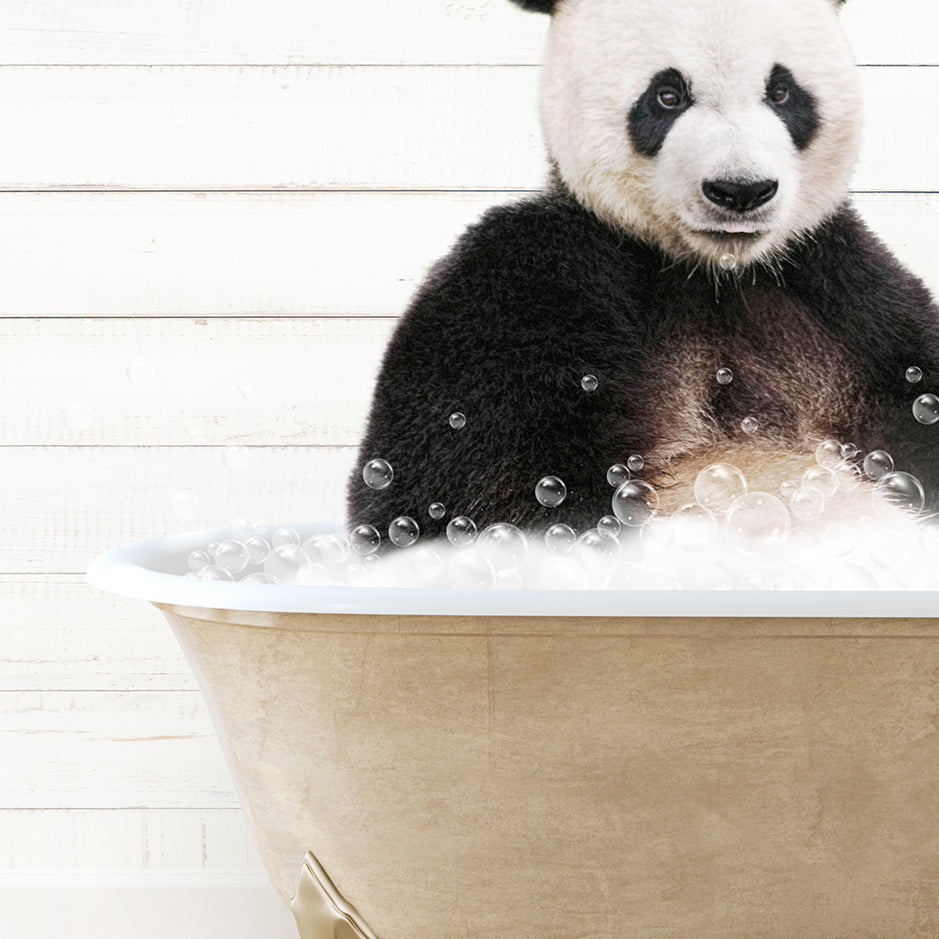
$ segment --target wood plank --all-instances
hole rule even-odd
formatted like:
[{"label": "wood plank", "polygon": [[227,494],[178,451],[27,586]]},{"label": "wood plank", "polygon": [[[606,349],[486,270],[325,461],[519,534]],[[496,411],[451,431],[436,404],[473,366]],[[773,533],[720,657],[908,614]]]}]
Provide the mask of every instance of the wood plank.
[{"label": "wood plank", "polygon": [[[0,9],[0,53],[7,64],[308,64],[533,64],[540,61],[547,18],[526,14],[505,0],[367,0],[356,0],[354,8],[342,3],[302,0],[203,0],[198,4],[138,0],[132,6],[118,0],[49,5],[29,0],[6,0]],[[938,24],[935,4],[927,0],[896,0],[889,4],[852,0],[841,16],[859,62],[875,64],[939,64],[939,49],[934,39]]]},{"label": "wood plank", "polygon": [[0,809],[73,808],[233,808],[239,804],[201,695],[197,692],[0,692],[0,787]]},{"label": "wood plank", "polygon": [[75,319],[0,319],[0,342],[9,355],[0,379],[5,418],[0,424],[0,445],[178,445],[182,444],[356,446],[362,434],[380,361],[395,321],[390,319],[221,318],[209,319],[149,318]]},{"label": "wood plank", "polygon": [[38,871],[66,873],[130,870],[154,873],[187,871],[216,875],[263,875],[263,869],[244,812],[239,808],[109,809],[48,809],[0,810],[0,871],[25,873]]},{"label": "wood plank", "polygon": [[[191,691],[197,689],[191,671],[163,615],[149,603],[109,594],[88,585],[81,575],[30,575],[0,578],[0,650],[0,691],[38,690],[71,691]],[[0,851],[4,839],[0,833]]]},{"label": "wood plank", "polygon": [[[434,193],[422,192],[162,193],[0,193],[0,255],[5,261],[0,316],[100,317],[149,316],[399,316],[434,261],[447,252],[460,233],[489,207],[522,198],[524,192]],[[932,246],[939,241],[939,202],[934,194],[873,194],[858,194],[857,206],[897,253],[939,293],[939,258]],[[130,355],[115,347],[107,371],[119,376]],[[42,379],[58,383],[48,369]],[[103,338],[101,323],[91,327]]]},{"label": "wood plank", "polygon": [[248,448],[243,466],[225,466],[222,447],[135,447],[4,447],[0,470],[0,513],[8,533],[0,550],[0,574],[83,573],[94,556],[116,545],[165,533],[223,527],[239,516],[268,523],[336,520],[343,516],[345,482],[356,458],[355,448],[275,447]]},{"label": "wood plank", "polygon": [[[5,149],[0,166],[3,189],[382,189],[529,189],[541,186],[547,167],[537,115],[538,69],[534,67],[284,67],[11,67],[0,70],[0,124],[18,146]],[[921,102],[939,94],[939,68],[874,67],[861,70],[867,105],[865,148],[853,186],[862,191],[933,191],[939,189],[939,126],[922,118]]]}]

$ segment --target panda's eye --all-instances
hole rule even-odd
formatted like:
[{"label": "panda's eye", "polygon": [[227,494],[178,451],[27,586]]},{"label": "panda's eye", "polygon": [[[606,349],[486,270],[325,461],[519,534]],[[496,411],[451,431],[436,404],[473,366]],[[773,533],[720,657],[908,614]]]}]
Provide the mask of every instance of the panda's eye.
[{"label": "panda's eye", "polygon": [[681,91],[671,86],[662,86],[657,91],[657,101],[660,106],[667,110],[672,110],[677,108],[681,105],[683,97]]},{"label": "panda's eye", "polygon": [[773,86],[770,92],[770,101],[775,104],[780,105],[787,103],[790,97],[790,90],[788,85],[780,83]]}]

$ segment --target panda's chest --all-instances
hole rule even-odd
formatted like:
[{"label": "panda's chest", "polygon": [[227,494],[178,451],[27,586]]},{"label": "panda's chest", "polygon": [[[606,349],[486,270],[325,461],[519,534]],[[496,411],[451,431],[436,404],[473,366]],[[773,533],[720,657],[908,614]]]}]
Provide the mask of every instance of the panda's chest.
[{"label": "panda's chest", "polygon": [[805,449],[827,435],[847,437],[858,432],[870,418],[860,377],[852,359],[834,339],[827,335],[806,307],[776,288],[753,289],[733,296],[700,315],[677,320],[647,360],[641,382],[643,406],[654,417],[657,457],[667,460],[680,454],[746,441],[788,449]]}]

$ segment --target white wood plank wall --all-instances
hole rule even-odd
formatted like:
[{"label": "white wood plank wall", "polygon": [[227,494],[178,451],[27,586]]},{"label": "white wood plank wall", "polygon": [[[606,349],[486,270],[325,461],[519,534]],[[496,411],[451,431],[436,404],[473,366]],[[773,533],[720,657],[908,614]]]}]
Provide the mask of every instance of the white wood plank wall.
[{"label": "white wood plank wall", "polygon": [[[484,208],[540,186],[545,168],[534,99],[545,20],[495,0],[4,0],[0,19],[0,520],[0,936],[23,939],[59,936],[287,937],[292,920],[268,891],[198,692],[166,626],[150,606],[103,595],[83,584],[82,573],[93,555],[115,544],[165,531],[217,526],[240,514],[273,521],[337,517],[383,343],[426,268]],[[939,285],[939,122],[929,103],[939,97],[939,14],[931,0],[850,0],[843,14],[862,69],[868,112],[864,151],[853,185],[864,216],[937,291]],[[51,916],[50,889],[62,913]]]}]

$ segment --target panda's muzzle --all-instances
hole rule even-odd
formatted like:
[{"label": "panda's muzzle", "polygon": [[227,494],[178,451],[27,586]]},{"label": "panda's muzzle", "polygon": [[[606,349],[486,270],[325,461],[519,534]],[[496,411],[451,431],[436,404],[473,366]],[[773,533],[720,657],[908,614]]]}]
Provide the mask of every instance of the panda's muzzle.
[{"label": "panda's muzzle", "polygon": [[705,180],[702,184],[702,191],[708,200],[722,209],[741,214],[749,212],[764,205],[774,198],[778,190],[778,181],[765,179],[752,182],[739,182],[728,180]]}]

